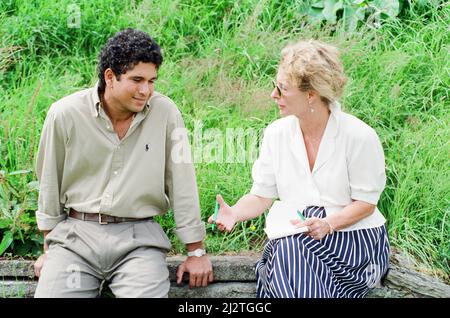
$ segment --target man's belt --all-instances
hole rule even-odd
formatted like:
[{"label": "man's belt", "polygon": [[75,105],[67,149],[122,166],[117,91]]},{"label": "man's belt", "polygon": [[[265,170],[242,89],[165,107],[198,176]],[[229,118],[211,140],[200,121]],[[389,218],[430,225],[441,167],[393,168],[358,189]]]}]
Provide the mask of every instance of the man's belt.
[{"label": "man's belt", "polygon": [[68,215],[73,218],[85,221],[90,221],[97,222],[100,224],[116,223],[127,222],[132,222],[152,219],[152,217],[144,218],[133,218],[119,217],[107,215],[99,213],[91,213],[79,212],[71,208]]}]

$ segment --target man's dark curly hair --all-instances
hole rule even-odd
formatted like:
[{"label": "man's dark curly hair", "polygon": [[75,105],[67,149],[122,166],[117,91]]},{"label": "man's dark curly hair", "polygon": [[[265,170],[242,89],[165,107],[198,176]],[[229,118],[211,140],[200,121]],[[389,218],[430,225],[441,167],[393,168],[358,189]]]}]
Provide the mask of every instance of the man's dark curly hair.
[{"label": "man's dark curly hair", "polygon": [[162,63],[163,59],[160,47],[148,34],[142,31],[130,28],[117,32],[112,38],[110,38],[102,49],[99,58],[98,68],[99,84],[99,92],[104,92],[106,85],[104,73],[110,67],[119,81],[121,75],[134,68],[139,62],[150,63],[154,63],[158,69]]}]

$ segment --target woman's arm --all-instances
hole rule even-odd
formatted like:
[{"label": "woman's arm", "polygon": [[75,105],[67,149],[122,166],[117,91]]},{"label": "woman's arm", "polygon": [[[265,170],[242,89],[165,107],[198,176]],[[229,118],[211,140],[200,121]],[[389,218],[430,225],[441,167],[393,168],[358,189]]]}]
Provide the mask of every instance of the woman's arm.
[{"label": "woman's arm", "polygon": [[325,218],[326,220],[334,230],[340,230],[354,224],[370,215],[374,212],[376,206],[372,204],[363,201],[354,201],[339,212],[333,214]]},{"label": "woman's arm", "polygon": [[274,200],[270,198],[266,198],[252,194],[246,194],[237,201],[235,205],[231,207],[236,218],[236,222],[239,222],[255,218],[262,214],[263,212],[271,206]]},{"label": "woman's arm", "polygon": [[[231,207],[224,201],[221,195],[217,195],[217,198],[220,208],[217,214],[217,218],[215,221],[219,230],[225,230],[229,232],[231,231],[237,222],[239,222],[255,218],[262,214],[264,211],[272,205],[274,199],[261,197],[253,194],[246,194],[237,201],[236,204]],[[208,220],[209,223],[213,223],[213,215],[211,215]]]},{"label": "woman's arm", "polygon": [[307,234],[314,239],[319,240],[328,234],[332,233],[334,231],[343,229],[354,224],[368,216],[374,212],[376,206],[366,202],[357,200],[348,205],[340,211],[324,218],[316,218],[318,217],[309,218],[305,221],[295,221],[293,222],[297,227],[308,226],[310,230]]}]

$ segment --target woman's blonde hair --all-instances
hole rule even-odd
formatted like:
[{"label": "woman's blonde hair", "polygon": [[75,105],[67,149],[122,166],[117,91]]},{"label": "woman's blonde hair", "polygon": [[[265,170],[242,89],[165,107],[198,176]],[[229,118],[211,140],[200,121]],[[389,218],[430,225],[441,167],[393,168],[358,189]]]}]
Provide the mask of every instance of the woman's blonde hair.
[{"label": "woman's blonde hair", "polygon": [[302,91],[313,89],[319,94],[322,100],[328,104],[337,100],[342,94],[347,79],[344,73],[343,66],[338,49],[335,47],[316,40],[310,40],[306,41],[302,41],[284,48],[281,53],[280,69],[285,72],[291,81]]}]

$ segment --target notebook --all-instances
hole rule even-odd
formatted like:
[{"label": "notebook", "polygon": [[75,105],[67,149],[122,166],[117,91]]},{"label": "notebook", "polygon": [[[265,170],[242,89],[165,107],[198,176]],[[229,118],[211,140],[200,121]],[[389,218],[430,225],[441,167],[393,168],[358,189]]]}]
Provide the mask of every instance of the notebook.
[{"label": "notebook", "polygon": [[268,214],[266,218],[265,232],[270,240],[305,232],[308,232],[308,228],[306,226],[297,228],[290,222],[291,220],[300,219],[299,215],[297,213],[298,209],[301,213],[306,207],[293,202],[279,201],[275,201],[270,209]]}]

